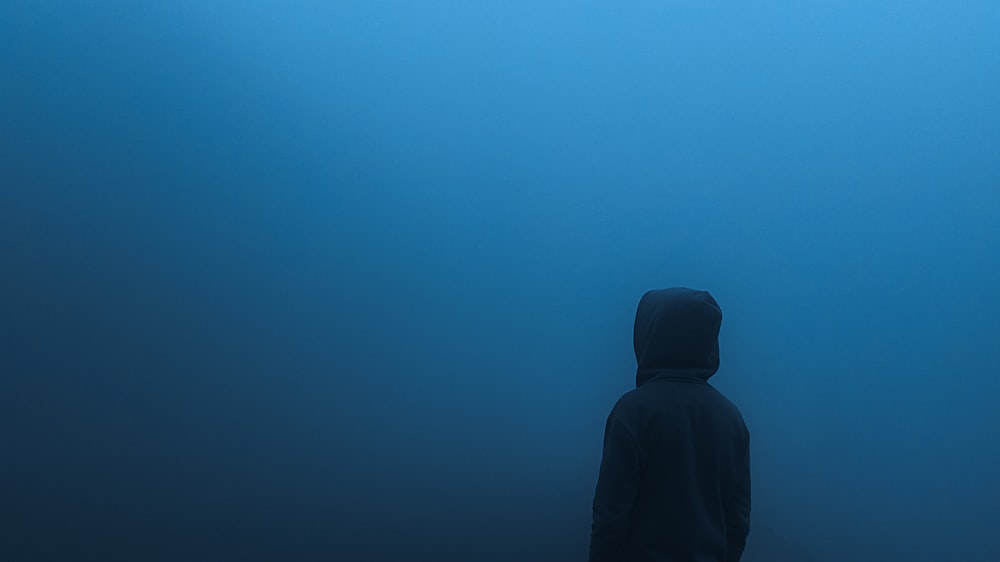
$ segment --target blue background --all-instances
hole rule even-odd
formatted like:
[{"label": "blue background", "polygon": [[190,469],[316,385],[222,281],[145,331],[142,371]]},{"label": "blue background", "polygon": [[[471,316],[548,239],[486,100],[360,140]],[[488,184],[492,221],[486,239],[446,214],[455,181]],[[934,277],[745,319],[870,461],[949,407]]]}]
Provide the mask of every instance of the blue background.
[{"label": "blue background", "polygon": [[753,435],[754,507],[746,562],[1000,560],[1000,407],[1000,5],[991,1],[611,1],[43,2],[7,0],[0,7],[0,431],[2,436],[0,558],[7,560],[292,561],[297,560],[584,561],[604,420],[615,399],[634,384],[631,332],[635,304],[647,288],[682,285],[711,290],[723,308],[722,368],[711,381],[741,407]]}]

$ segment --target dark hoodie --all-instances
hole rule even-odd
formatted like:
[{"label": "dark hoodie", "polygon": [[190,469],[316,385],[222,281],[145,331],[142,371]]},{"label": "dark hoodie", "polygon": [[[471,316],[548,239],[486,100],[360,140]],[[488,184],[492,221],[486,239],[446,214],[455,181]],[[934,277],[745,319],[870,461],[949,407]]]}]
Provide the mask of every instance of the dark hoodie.
[{"label": "dark hoodie", "polygon": [[606,422],[603,456],[594,499],[589,562],[737,562],[741,557],[749,530],[750,498],[749,433],[739,410],[707,381],[719,368],[718,337],[722,316],[719,306],[708,292],[679,288],[649,291],[640,300],[635,320],[634,344],[637,361],[636,387],[619,398]]}]

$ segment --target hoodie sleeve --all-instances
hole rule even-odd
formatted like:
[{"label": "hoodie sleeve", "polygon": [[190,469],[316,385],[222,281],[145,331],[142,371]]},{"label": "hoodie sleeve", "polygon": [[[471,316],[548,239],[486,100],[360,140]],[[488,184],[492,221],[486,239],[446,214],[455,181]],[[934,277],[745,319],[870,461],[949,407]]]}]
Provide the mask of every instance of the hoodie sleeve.
[{"label": "hoodie sleeve", "polygon": [[607,421],[605,431],[603,453],[593,504],[593,518],[588,562],[616,562],[620,560],[628,535],[631,512],[636,499],[639,483],[641,460],[640,450],[634,436],[621,422],[613,410]]},{"label": "hoodie sleeve", "polygon": [[741,559],[749,532],[749,524],[751,505],[749,433],[744,426],[744,438],[740,448],[735,469],[736,482],[733,496],[730,502],[726,507],[726,518],[728,562],[737,562]]}]

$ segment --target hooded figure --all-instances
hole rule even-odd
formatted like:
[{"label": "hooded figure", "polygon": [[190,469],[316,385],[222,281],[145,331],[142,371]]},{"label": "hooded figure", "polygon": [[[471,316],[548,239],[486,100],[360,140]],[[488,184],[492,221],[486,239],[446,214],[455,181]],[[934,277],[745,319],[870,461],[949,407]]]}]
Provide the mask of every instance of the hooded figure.
[{"label": "hooded figure", "polygon": [[737,562],[741,559],[749,529],[750,501],[749,433],[739,409],[706,381],[719,369],[718,337],[722,316],[719,306],[708,292],[681,288],[648,291],[639,302],[634,327],[634,345],[637,361],[636,388],[623,395],[615,404],[606,422],[603,455],[594,499],[589,562]]}]

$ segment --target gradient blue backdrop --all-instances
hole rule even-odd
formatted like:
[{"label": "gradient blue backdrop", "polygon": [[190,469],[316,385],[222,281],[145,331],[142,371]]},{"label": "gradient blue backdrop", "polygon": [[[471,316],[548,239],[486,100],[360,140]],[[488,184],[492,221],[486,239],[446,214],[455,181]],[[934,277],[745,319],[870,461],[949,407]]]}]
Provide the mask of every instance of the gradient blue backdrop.
[{"label": "gradient blue backdrop", "polygon": [[754,507],[747,562],[992,562],[1000,559],[1000,372],[1000,5],[993,1],[533,1],[4,1],[0,6],[0,482],[0,558],[7,560],[226,562],[318,560],[584,561],[604,420],[614,400],[634,383],[631,331],[635,304],[645,289],[683,284],[712,291],[723,308],[722,368],[712,381],[743,409],[753,436]]}]

